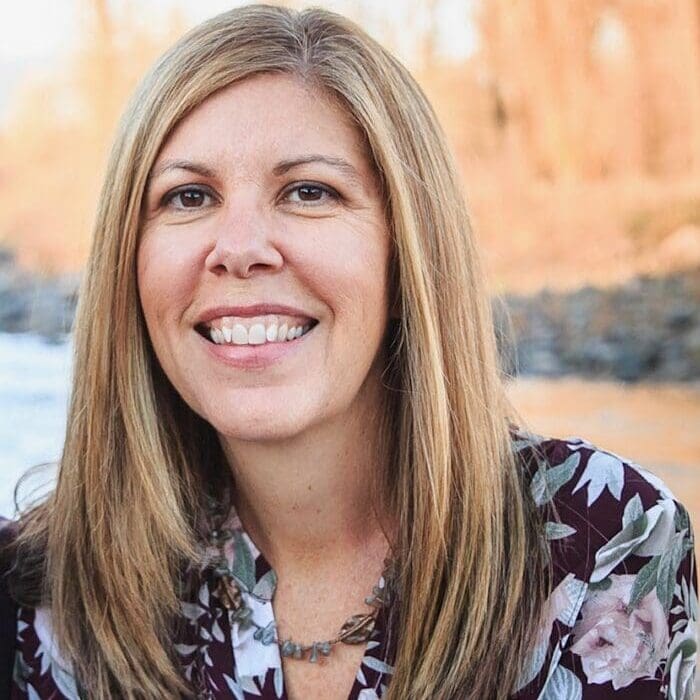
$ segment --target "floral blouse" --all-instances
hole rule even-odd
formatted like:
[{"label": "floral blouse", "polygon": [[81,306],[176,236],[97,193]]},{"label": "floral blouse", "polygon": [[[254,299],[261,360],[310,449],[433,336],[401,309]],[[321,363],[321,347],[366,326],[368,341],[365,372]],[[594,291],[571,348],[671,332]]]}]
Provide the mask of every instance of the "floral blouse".
[{"label": "floral blouse", "polygon": [[[593,700],[606,698],[692,700],[696,660],[697,578],[695,567],[693,531],[687,512],[660,479],[630,461],[599,448],[578,437],[558,439],[514,431],[514,446],[521,456],[531,494],[546,519],[546,534],[552,554],[554,578],[536,648],[525,664],[514,700]],[[182,631],[176,646],[187,679],[199,670],[212,698],[243,700],[287,700],[280,650],[275,638],[273,598],[277,576],[232,512],[227,524],[235,532],[225,551],[255,625],[247,624],[219,602],[210,567],[202,569],[196,596],[182,603]],[[79,700],[72,673],[52,642],[51,621],[47,610],[18,608],[11,699]],[[381,609],[347,700],[373,700],[384,696],[391,681],[396,640],[390,637],[387,609]]]}]

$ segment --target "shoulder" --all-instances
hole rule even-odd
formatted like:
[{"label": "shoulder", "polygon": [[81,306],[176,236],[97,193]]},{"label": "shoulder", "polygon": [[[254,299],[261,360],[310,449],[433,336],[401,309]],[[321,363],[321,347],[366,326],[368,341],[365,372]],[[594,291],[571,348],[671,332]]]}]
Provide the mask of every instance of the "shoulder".
[{"label": "shoulder", "polygon": [[688,698],[695,666],[695,622],[697,618],[697,576],[695,568],[693,527],[686,509],[661,479],[632,460],[599,447],[580,437],[555,438],[518,432],[514,445],[522,459],[527,487],[542,514],[551,555],[553,580],[545,617],[546,636],[550,632],[549,663],[540,668],[555,691],[561,682],[585,689],[590,684],[616,693],[625,687],[635,698],[658,697],[655,693],[668,691],[668,698]]},{"label": "shoulder", "polygon": [[684,532],[684,541],[687,548],[693,534],[687,510],[660,478],[630,459],[607,450],[580,437],[557,438],[519,432],[514,448],[523,456],[522,462],[529,490],[546,523],[546,535],[551,544],[555,570],[574,572],[580,579],[594,583],[603,579],[629,556],[652,556],[681,538],[679,533]]}]

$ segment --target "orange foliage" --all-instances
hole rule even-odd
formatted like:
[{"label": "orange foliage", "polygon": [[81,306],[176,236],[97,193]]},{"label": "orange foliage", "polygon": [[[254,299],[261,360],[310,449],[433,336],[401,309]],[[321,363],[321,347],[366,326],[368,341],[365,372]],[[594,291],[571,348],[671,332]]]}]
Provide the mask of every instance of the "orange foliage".
[{"label": "orange foliage", "polygon": [[[478,49],[466,62],[447,63],[439,58],[436,34],[427,30],[419,37],[412,68],[437,109],[461,167],[477,232],[497,289],[533,290],[544,285],[566,288],[585,282],[609,284],[642,271],[658,273],[686,264],[700,264],[700,221],[694,220],[700,180],[700,74],[698,2],[686,0],[480,0],[474,14],[480,40]],[[78,269],[83,264],[107,150],[119,115],[134,86],[152,60],[184,30],[187,22],[175,12],[150,24],[162,28],[158,34],[135,21],[137,6],[129,0],[118,14],[106,0],[83,0],[90,11],[87,29],[70,62],[30,81],[15,95],[6,128],[0,134],[0,242],[16,248],[22,264],[49,272]],[[433,29],[442,3],[460,0],[405,0],[408,14],[422,6]],[[375,30],[378,10],[355,0],[348,5],[348,13]],[[398,30],[395,20],[388,20],[379,38],[390,45]],[[654,236],[638,236],[640,216]]]},{"label": "orange foliage", "polygon": [[108,16],[106,1],[90,2],[90,13],[82,43],[74,52],[66,65],[59,65],[41,75],[30,77],[14,97],[4,130],[0,134],[0,241],[16,250],[20,264],[49,274],[80,269],[87,255],[91,227],[109,146],[122,108],[146,68],[186,27],[183,19],[176,11],[159,19],[158,25],[166,28],[156,35],[131,20],[126,12],[118,18]]}]

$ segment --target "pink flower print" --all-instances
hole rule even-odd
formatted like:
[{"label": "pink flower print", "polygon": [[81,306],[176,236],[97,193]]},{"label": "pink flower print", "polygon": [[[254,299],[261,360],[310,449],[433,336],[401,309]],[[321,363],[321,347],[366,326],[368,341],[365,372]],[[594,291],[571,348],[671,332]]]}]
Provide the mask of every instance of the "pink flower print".
[{"label": "pink flower print", "polygon": [[600,684],[611,681],[614,689],[626,687],[639,678],[653,677],[661,660],[667,656],[669,640],[667,620],[655,589],[645,596],[633,610],[627,608],[636,575],[613,575],[609,577],[612,582],[608,589],[593,592],[586,599],[581,609],[582,618],[573,629],[574,643],[570,650],[581,657],[583,670],[590,683]]}]

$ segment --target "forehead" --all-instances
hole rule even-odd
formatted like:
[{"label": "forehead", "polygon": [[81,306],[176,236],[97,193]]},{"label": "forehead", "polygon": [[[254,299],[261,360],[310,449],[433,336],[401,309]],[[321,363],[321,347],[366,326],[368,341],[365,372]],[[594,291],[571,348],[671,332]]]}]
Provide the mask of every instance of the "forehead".
[{"label": "forehead", "polygon": [[272,157],[284,152],[320,151],[333,155],[353,156],[359,166],[366,157],[363,135],[339,99],[328,92],[305,83],[298,77],[285,74],[259,74],[237,82],[218,91],[201,103],[178,124],[161,149],[158,160],[171,156],[207,154],[213,158],[240,161],[253,157],[259,162],[268,153]]}]

